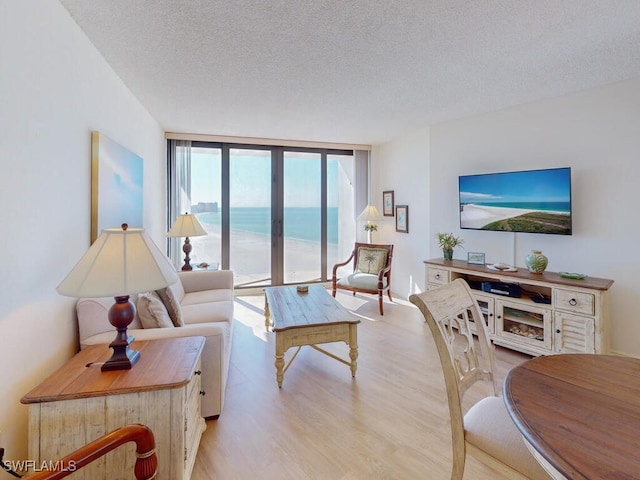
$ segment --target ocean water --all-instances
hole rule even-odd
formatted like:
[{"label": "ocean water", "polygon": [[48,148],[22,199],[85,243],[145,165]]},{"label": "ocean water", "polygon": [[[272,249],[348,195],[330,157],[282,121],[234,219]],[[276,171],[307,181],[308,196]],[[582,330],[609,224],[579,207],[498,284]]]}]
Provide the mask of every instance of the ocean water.
[{"label": "ocean water", "polygon": [[571,202],[472,202],[476,205],[509,208],[545,211],[562,212],[571,213]]},{"label": "ocean water", "polygon": [[[288,238],[317,242],[320,241],[321,228],[320,221],[321,208],[291,207],[284,208],[283,235]],[[231,230],[239,232],[245,232],[267,236],[271,236],[271,212],[270,207],[237,207],[230,209],[230,222]],[[327,212],[327,243],[338,245],[338,207],[328,207]],[[201,223],[220,228],[221,224],[221,212],[207,212],[196,214]],[[203,225],[206,231],[207,226]]]}]

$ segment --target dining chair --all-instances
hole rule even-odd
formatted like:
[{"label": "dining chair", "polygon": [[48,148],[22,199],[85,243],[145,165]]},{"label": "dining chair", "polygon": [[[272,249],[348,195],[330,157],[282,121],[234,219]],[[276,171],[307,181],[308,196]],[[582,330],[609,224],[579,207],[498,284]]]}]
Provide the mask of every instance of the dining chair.
[{"label": "dining chair", "polygon": [[[380,315],[384,315],[383,306],[383,295],[386,290],[390,301],[392,301],[390,286],[391,282],[391,269],[394,245],[360,243],[356,242],[349,258],[343,262],[334,265],[332,271],[332,296],[336,297],[336,289],[350,290],[355,296],[356,292],[377,295]],[[348,264],[353,260],[353,272],[338,279],[337,272],[339,268]]]},{"label": "dining chair", "polygon": [[[459,480],[463,478],[467,453],[511,479],[550,480],[548,475],[528,450],[520,433],[508,414],[502,398],[497,395],[500,389],[496,388],[494,376],[494,350],[483,315],[467,283],[462,279],[457,279],[450,283],[425,293],[410,295],[409,300],[418,307],[428,324],[437,348],[444,376],[450,415],[453,453],[452,480]],[[463,397],[470,387],[479,382],[487,383],[491,393],[476,403],[465,413],[463,407]],[[477,337],[475,342],[470,322],[475,322]]]}]

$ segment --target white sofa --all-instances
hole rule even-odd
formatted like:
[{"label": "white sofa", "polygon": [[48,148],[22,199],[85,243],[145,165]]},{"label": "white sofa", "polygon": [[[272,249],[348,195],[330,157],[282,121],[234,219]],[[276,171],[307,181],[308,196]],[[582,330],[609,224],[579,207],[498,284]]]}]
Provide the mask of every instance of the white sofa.
[{"label": "white sofa", "polygon": [[[138,314],[128,329],[128,334],[133,336],[138,340],[150,340],[170,337],[205,336],[205,341],[202,356],[202,389],[205,393],[201,401],[201,412],[203,417],[216,417],[221,413],[230,360],[234,306],[233,275],[232,271],[204,271],[179,272],[179,281],[169,287],[180,304],[184,325],[179,327],[165,328],[143,328]],[[115,328],[109,323],[107,315],[109,309],[114,302],[114,298],[83,298],[76,303],[79,331],[80,349],[90,345],[110,343],[115,337]],[[132,295],[131,300],[136,303],[138,295]]]}]

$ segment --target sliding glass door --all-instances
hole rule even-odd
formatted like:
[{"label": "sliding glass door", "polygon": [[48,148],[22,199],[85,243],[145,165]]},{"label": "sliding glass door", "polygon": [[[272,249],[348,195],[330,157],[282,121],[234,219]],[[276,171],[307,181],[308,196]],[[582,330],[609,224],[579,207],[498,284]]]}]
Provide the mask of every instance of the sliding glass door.
[{"label": "sliding glass door", "polygon": [[[204,262],[233,270],[237,288],[327,281],[331,276],[331,268],[337,261],[346,259],[355,239],[354,184],[354,164],[352,152],[237,145],[193,142],[187,155],[176,155],[176,146],[170,144],[170,150],[183,161],[170,162],[171,184],[175,186],[170,192],[170,210],[175,214],[187,211],[195,214],[207,232],[206,236],[192,238],[192,265]],[[173,245],[172,256],[178,256],[177,245]]]},{"label": "sliding glass door", "polygon": [[229,152],[229,228],[227,233],[229,237],[229,267],[234,273],[236,286],[264,286],[271,285],[271,253],[272,249],[271,236],[272,230],[271,207],[272,172],[272,155],[270,150],[231,148]]},{"label": "sliding glass door", "polygon": [[323,188],[323,169],[321,154],[316,153],[284,151],[283,156],[283,168],[282,223],[283,227],[282,244],[284,261],[283,266],[283,283],[298,283],[318,281],[322,280],[322,248],[324,244],[323,217],[326,211]]}]

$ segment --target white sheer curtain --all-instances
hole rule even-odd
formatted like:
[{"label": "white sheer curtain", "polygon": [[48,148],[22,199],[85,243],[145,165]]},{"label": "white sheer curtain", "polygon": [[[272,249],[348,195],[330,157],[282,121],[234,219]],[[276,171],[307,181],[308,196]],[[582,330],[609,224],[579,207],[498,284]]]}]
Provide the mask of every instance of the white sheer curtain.
[{"label": "white sheer curtain", "polygon": [[[354,222],[358,222],[357,218],[365,208],[369,202],[370,197],[369,192],[370,187],[369,182],[369,152],[364,150],[354,150],[355,173],[354,204],[355,215]],[[356,240],[362,242],[366,242],[366,233],[363,225],[358,224],[356,228]]]},{"label": "white sheer curtain", "polygon": [[[191,202],[191,140],[169,140],[169,157],[168,174],[169,190],[167,211],[168,213],[168,220],[167,231],[169,230],[180,213],[190,212]],[[172,238],[168,240],[169,256],[174,262],[178,266],[182,264],[181,257],[181,243],[182,239]]]}]

